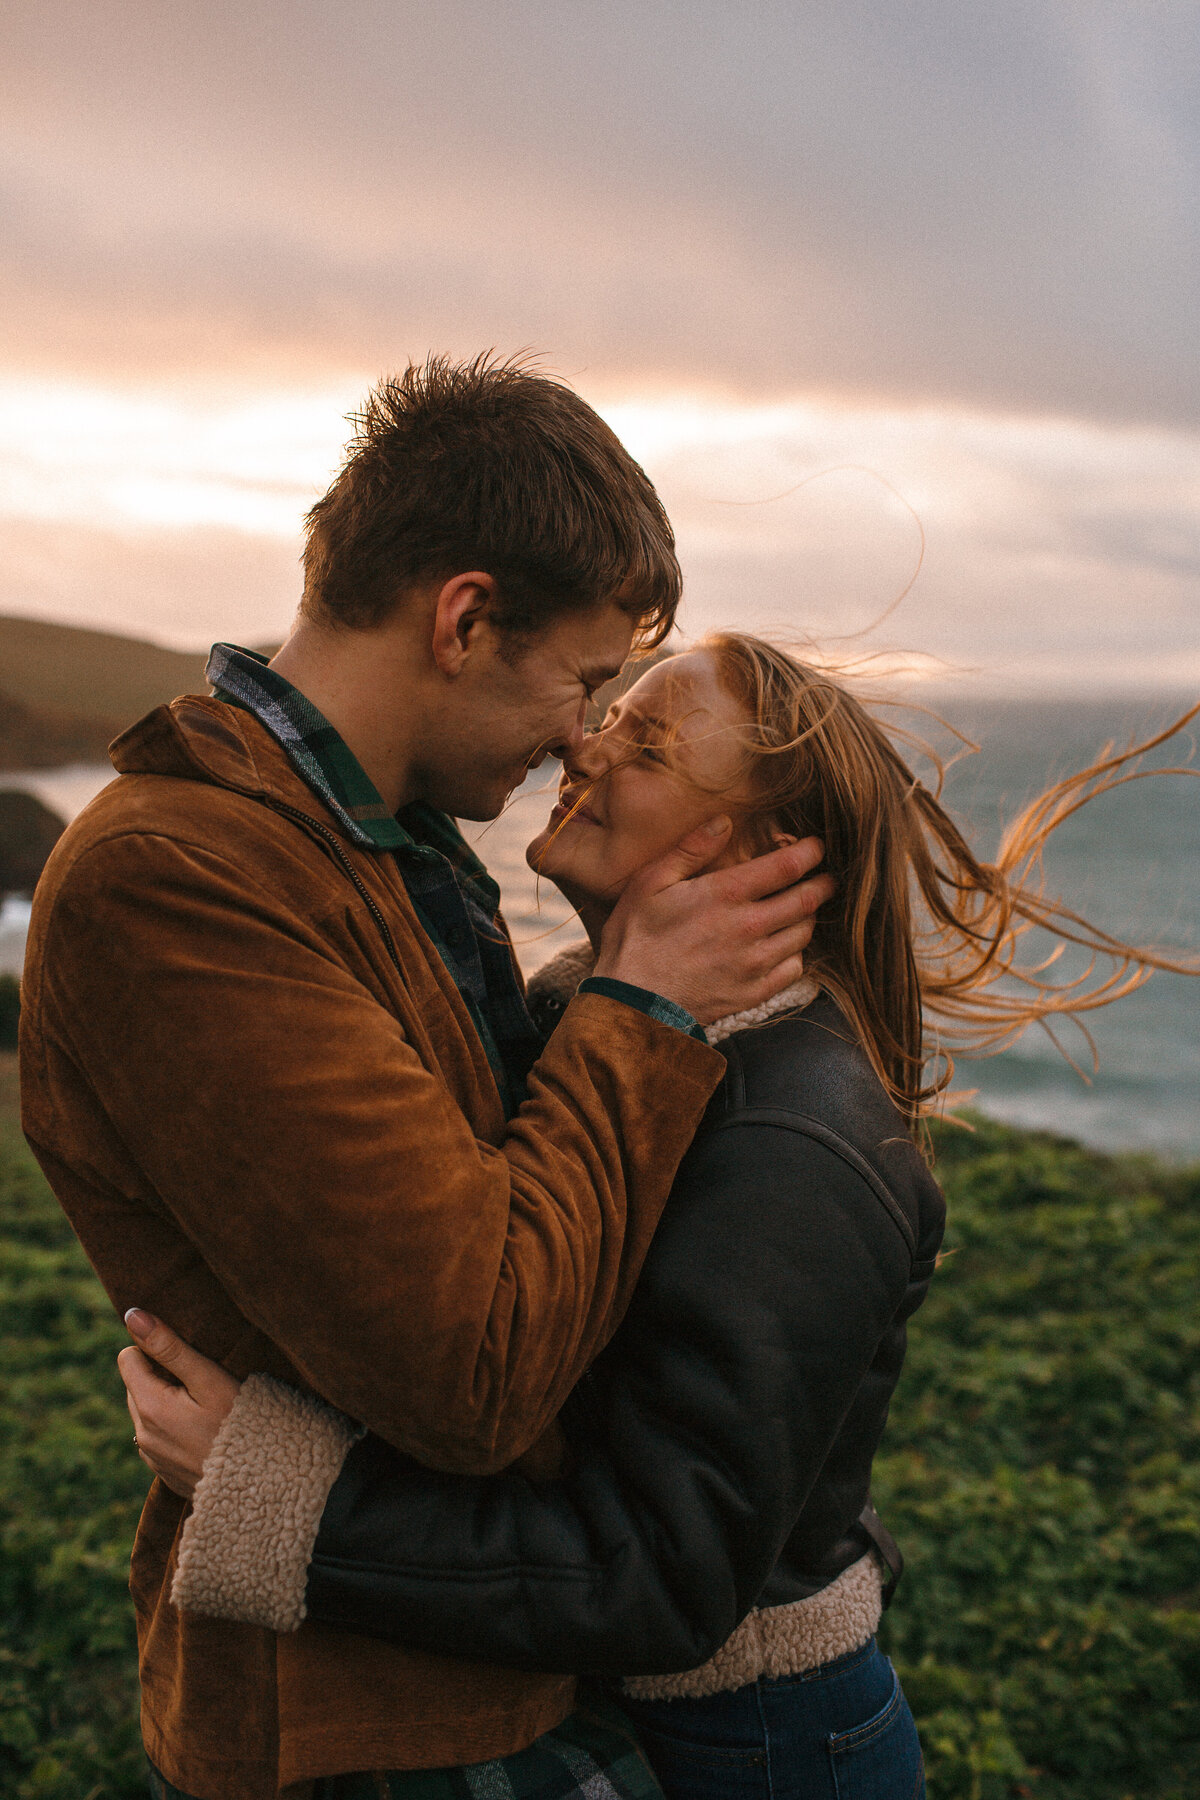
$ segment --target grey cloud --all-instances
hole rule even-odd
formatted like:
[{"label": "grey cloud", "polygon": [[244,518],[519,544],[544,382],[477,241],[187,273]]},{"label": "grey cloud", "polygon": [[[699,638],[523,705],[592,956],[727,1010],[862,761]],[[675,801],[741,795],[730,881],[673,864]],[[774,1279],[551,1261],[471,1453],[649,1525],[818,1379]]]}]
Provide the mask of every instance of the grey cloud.
[{"label": "grey cloud", "polygon": [[1200,147],[1195,6],[1176,0],[1136,9],[1107,0],[1005,0],[986,8],[831,0],[809,5],[662,0],[413,6],[386,0],[166,9],[137,0],[26,4],[8,64],[10,191],[33,224],[9,290],[15,344],[31,359],[55,355],[56,308],[76,320],[67,354],[100,359],[372,368],[432,343],[455,349],[539,342],[563,367],[611,384],[652,375],[766,391],[809,389],[1118,418],[1195,421],[1200,404],[1195,338]]}]

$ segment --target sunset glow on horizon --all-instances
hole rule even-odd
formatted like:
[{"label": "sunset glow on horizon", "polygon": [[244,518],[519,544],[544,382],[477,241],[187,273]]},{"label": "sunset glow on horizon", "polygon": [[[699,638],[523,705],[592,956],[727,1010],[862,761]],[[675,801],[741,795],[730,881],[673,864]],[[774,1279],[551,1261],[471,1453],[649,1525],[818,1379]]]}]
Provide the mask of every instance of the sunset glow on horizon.
[{"label": "sunset glow on horizon", "polygon": [[676,528],[687,584],[684,630],[730,621],[840,641],[888,613],[873,640],[883,652],[998,691],[1181,688],[1200,681],[1200,373],[1195,355],[1200,125],[1178,73],[1190,36],[1185,8],[1088,14],[1062,0],[1041,9],[939,10],[938,31],[917,31],[909,10],[850,0],[806,9],[645,6],[619,0],[600,17],[524,0],[503,15],[465,0],[419,14],[352,0],[334,18],[310,0],[267,0],[250,15],[219,0],[200,18],[133,0],[20,0],[0,76],[0,154],[10,226],[0,270],[0,611],[107,628],[193,649],[221,636],[265,642],[287,630],[299,591],[300,521],[339,463],[350,413],[378,375],[428,353],[533,347],[607,417],[658,486]]},{"label": "sunset glow on horizon", "polygon": [[[915,571],[924,531],[926,560],[912,591],[877,641],[916,667],[990,665],[993,678],[1034,686],[1070,682],[1071,645],[1046,643],[1046,596],[1119,625],[1134,587],[1168,615],[1188,604],[1187,583],[1168,561],[1173,536],[1183,550],[1186,520],[1200,509],[1200,435],[1066,419],[990,416],[959,409],[865,407],[797,396],[762,404],[713,393],[660,392],[601,400],[600,410],[657,483],[675,524],[689,592],[680,624],[691,633],[729,620],[826,637],[858,632],[889,607]],[[302,517],[336,469],[365,380],[356,386],[240,397],[0,379],[0,610],[102,626],[198,649],[220,635],[265,642],[285,632],[297,600]],[[1142,643],[1138,658],[1117,650],[1108,677],[1144,689],[1200,677],[1200,653],[1181,661],[1177,644]],[[1006,634],[1025,612],[1041,640],[1041,668],[988,640],[989,616],[999,604]],[[192,564],[186,607],[173,609],[155,590],[164,567],[185,558]],[[30,605],[20,582],[40,573],[41,605]]]}]

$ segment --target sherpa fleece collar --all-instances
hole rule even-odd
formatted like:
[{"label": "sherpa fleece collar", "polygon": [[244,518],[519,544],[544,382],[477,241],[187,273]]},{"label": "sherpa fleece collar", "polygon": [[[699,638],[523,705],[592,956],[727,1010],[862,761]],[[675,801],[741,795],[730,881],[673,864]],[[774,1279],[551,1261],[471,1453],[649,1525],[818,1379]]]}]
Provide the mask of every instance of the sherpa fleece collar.
[{"label": "sherpa fleece collar", "polygon": [[[596,956],[589,942],[585,940],[567,946],[531,977],[527,985],[528,998],[532,1005],[543,999],[555,999],[564,1004],[573,996],[580,983],[592,973]],[[705,1034],[709,1043],[715,1045],[736,1032],[764,1022],[775,1014],[807,1007],[817,996],[819,988],[814,978],[806,976],[759,1006],[734,1013],[705,1027]]]}]

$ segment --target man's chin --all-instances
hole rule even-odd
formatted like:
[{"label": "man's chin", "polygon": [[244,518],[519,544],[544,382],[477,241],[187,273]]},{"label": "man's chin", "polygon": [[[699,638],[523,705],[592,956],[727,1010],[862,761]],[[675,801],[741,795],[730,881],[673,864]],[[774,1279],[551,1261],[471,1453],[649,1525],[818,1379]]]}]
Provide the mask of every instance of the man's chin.
[{"label": "man's chin", "polygon": [[453,812],[453,816],[463,821],[483,823],[494,820],[502,813],[521,783],[517,782],[456,795],[454,807],[445,809]]}]

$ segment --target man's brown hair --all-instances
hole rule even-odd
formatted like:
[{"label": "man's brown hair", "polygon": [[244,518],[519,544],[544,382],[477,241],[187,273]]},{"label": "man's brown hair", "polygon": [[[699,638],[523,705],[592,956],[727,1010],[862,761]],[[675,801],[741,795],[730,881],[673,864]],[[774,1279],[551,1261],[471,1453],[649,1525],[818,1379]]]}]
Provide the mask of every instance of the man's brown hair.
[{"label": "man's brown hair", "polygon": [[438,355],[378,383],[351,422],[357,427],[341,471],[306,518],[304,612],[318,622],[362,629],[382,624],[413,586],[477,568],[498,582],[497,627],[520,637],[535,633],[559,614],[615,597],[636,618],[638,644],[653,648],[668,634],[680,598],[681,579],[671,527],[650,481],[597,413],[566,385],[518,360],[500,360],[489,354],[461,364]]}]

